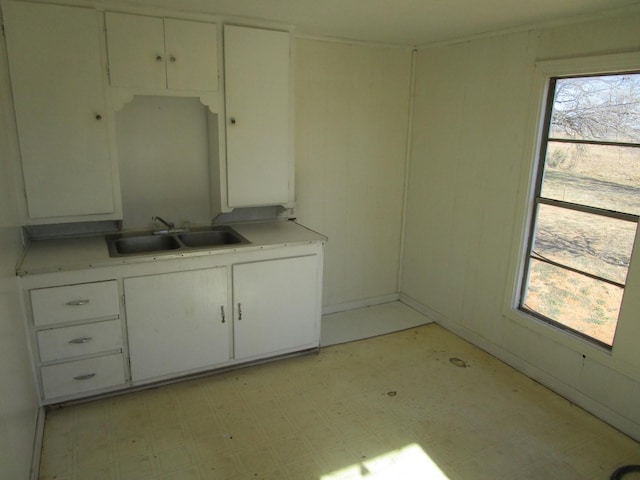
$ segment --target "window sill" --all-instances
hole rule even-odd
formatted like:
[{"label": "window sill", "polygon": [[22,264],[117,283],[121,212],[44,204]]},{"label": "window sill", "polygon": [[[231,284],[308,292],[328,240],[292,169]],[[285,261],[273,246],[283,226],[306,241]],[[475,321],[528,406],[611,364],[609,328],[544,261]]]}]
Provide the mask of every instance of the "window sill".
[{"label": "window sill", "polygon": [[595,360],[608,367],[613,367],[614,361],[613,349],[598,345],[573,334],[572,333],[513,307],[508,307],[503,310],[503,316],[517,325],[549,339],[549,340],[562,346],[568,348],[577,353]]}]

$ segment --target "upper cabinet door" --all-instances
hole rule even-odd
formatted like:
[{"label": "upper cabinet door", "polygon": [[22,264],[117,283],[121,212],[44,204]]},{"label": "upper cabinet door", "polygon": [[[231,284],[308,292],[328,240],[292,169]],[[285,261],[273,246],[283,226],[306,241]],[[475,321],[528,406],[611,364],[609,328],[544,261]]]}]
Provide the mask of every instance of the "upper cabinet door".
[{"label": "upper cabinet door", "polygon": [[227,186],[228,206],[235,207],[287,204],[291,199],[290,190],[291,163],[290,138],[290,33],[235,26],[224,26],[226,122],[227,141]]},{"label": "upper cabinet door", "polygon": [[165,43],[167,63],[167,82],[168,88],[178,90],[218,90],[218,53],[217,28],[215,24],[200,22],[170,19],[165,19]]},{"label": "upper cabinet door", "polygon": [[51,219],[91,214],[108,214],[100,218],[112,218],[116,211],[107,128],[99,32],[98,12],[89,9],[20,2],[5,2],[3,6],[8,54],[28,211],[30,219]]},{"label": "upper cabinet door", "polygon": [[110,85],[114,86],[123,87],[155,88],[162,89],[166,87],[164,33],[163,18],[106,12],[105,17],[107,35]]},{"label": "upper cabinet door", "polygon": [[107,12],[105,15],[109,61],[110,85],[118,87],[160,89],[213,91],[218,89],[218,53],[217,28],[215,24],[193,21],[159,18],[128,14]]}]

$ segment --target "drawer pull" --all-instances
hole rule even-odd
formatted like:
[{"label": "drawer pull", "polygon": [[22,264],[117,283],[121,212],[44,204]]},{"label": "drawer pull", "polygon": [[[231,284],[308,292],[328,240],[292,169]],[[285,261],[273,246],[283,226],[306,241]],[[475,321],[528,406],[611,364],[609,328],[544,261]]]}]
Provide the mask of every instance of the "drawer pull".
[{"label": "drawer pull", "polygon": [[79,375],[74,377],[73,376],[74,380],[82,381],[83,380],[87,380],[92,378],[96,376],[96,373],[89,373],[87,374]]},{"label": "drawer pull", "polygon": [[88,304],[91,301],[88,299],[83,299],[81,300],[75,300],[67,302],[66,305],[71,306],[80,306]]},{"label": "drawer pull", "polygon": [[84,344],[89,342],[93,340],[93,338],[91,337],[79,337],[81,338],[76,338],[69,341],[68,343],[71,344]]}]

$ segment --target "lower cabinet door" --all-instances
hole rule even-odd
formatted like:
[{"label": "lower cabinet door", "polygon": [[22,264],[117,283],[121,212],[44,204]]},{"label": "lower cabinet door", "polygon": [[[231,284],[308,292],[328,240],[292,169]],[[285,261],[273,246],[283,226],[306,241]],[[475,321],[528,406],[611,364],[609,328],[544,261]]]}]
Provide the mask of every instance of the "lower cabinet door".
[{"label": "lower cabinet door", "polygon": [[45,366],[41,367],[41,372],[44,396],[47,399],[74,395],[124,384],[125,380],[123,353],[109,355]]},{"label": "lower cabinet door", "polygon": [[314,347],[319,345],[318,273],[318,257],[313,255],[233,265],[234,326],[234,350],[236,359],[249,359]]},{"label": "lower cabinet door", "polygon": [[127,326],[132,379],[134,383],[170,377],[206,369],[229,360],[229,324],[231,319],[227,317],[227,282],[226,267],[127,278],[124,281]]}]

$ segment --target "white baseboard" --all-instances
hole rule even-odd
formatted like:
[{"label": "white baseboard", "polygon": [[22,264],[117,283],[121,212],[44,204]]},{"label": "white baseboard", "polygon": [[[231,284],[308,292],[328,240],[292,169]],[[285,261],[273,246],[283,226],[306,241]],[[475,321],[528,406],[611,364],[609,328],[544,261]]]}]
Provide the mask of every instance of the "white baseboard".
[{"label": "white baseboard", "polygon": [[445,316],[433,310],[410,297],[400,294],[400,301],[432,319],[441,326],[446,329],[485,351],[563,397],[634,439],[640,442],[640,425],[619,414],[557,378],[542,370],[492,342],[480,336],[466,328],[452,321]]},{"label": "white baseboard", "polygon": [[34,434],[34,438],[30,476],[30,480],[39,480],[39,474],[43,441],[46,414],[45,407],[39,407],[36,412],[36,426]]},{"label": "white baseboard", "polygon": [[391,294],[352,301],[323,307],[322,314],[326,315],[345,311],[387,303],[400,300],[399,299],[400,294],[396,293]]},{"label": "white baseboard", "polygon": [[399,297],[399,301],[403,303],[413,309],[425,316],[432,322],[439,322],[441,315],[437,312],[422,304],[413,299],[413,298],[401,293],[400,293]]}]

